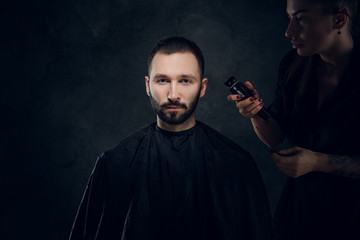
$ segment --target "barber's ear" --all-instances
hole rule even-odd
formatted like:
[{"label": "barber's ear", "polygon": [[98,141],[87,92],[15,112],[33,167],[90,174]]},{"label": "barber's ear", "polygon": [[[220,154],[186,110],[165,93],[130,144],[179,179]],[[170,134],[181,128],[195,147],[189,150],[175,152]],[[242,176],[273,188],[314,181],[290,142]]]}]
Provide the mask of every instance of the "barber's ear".
[{"label": "barber's ear", "polygon": [[150,96],[149,80],[149,77],[147,76],[145,76],[145,82],[147,95]]},{"label": "barber's ear", "polygon": [[338,13],[335,14],[335,19],[334,28],[336,29],[340,29],[345,26],[348,21],[350,14],[349,9],[345,7],[338,9]]},{"label": "barber's ear", "polygon": [[208,80],[207,78],[203,78],[201,82],[201,84],[200,97],[203,97],[205,95],[207,86]]}]

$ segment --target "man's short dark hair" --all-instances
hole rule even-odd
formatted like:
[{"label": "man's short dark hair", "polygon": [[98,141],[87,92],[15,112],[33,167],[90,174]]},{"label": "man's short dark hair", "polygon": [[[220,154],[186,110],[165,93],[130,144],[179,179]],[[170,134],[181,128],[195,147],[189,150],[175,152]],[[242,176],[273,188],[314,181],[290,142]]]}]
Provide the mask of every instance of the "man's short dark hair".
[{"label": "man's short dark hair", "polygon": [[200,77],[203,78],[204,72],[204,59],[201,51],[199,47],[192,41],[182,37],[176,36],[172,36],[174,37],[168,37],[159,41],[150,53],[148,60],[148,71],[150,75],[150,70],[152,61],[156,53],[162,53],[170,55],[170,54],[177,53],[182,53],[189,52],[193,54],[196,58],[198,62],[200,73]]}]

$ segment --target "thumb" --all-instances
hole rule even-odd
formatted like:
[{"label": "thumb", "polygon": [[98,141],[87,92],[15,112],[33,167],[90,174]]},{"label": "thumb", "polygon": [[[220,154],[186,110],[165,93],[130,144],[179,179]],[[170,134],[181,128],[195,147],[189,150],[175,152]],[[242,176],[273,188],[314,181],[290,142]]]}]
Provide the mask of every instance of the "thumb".
[{"label": "thumb", "polygon": [[250,81],[246,81],[245,84],[246,87],[250,90],[254,90],[254,88],[251,82]]},{"label": "thumb", "polygon": [[292,147],[287,149],[281,149],[277,151],[279,154],[284,155],[293,155],[297,154],[300,150],[299,148],[295,146],[296,147]]},{"label": "thumb", "polygon": [[254,96],[254,97],[259,98],[259,95],[256,89],[255,89],[250,81],[246,81],[245,84],[246,87],[251,91]]}]

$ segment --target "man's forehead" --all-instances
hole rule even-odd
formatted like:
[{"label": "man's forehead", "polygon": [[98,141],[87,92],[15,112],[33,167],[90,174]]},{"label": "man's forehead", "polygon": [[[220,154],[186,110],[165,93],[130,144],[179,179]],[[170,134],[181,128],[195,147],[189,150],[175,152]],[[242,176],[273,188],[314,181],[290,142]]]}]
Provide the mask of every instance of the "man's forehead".
[{"label": "man's forehead", "polygon": [[160,74],[166,75],[170,73],[180,75],[200,75],[199,64],[194,54],[190,52],[178,52],[169,54],[160,52],[157,52],[153,58],[150,66],[149,73],[153,76]]},{"label": "man's forehead", "polygon": [[193,53],[188,51],[180,52],[169,53],[158,51],[154,56],[152,62],[154,62],[154,60],[161,58],[172,58],[178,56],[187,58],[191,58],[197,61],[196,57]]}]

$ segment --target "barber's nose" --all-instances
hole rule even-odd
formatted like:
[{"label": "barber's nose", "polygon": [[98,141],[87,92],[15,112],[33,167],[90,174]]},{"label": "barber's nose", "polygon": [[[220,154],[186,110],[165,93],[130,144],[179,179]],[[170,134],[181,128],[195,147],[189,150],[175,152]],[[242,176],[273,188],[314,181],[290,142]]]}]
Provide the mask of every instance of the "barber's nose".
[{"label": "barber's nose", "polygon": [[291,19],[285,32],[285,36],[288,38],[294,38],[298,36],[299,32],[296,20],[295,19]]},{"label": "barber's nose", "polygon": [[180,95],[178,89],[179,91],[177,84],[172,82],[170,85],[170,87],[168,95],[168,99],[172,100],[173,101],[180,101]]}]

